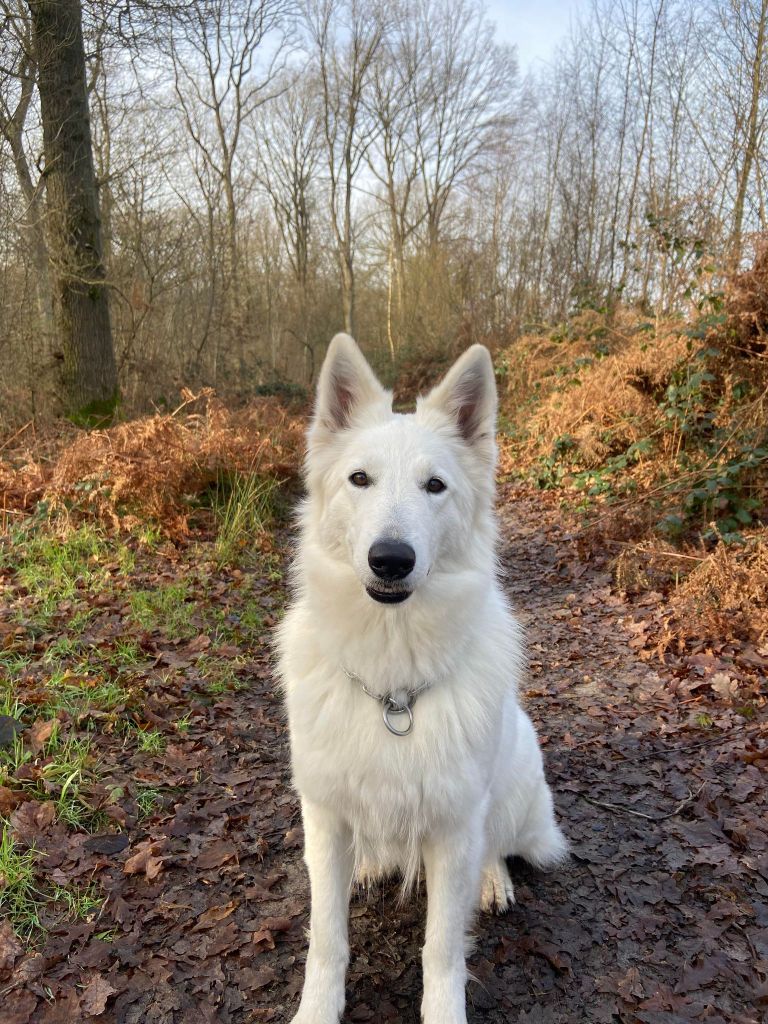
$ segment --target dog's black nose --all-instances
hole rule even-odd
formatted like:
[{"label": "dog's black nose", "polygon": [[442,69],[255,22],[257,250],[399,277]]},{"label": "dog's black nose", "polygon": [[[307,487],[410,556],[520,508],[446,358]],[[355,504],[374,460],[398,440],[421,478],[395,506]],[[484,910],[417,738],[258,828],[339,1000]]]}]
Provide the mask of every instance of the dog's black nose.
[{"label": "dog's black nose", "polygon": [[403,579],[409,575],[415,565],[416,557],[414,550],[409,544],[398,540],[390,539],[384,539],[374,543],[369,550],[368,559],[369,566],[376,576],[381,579],[390,581]]}]

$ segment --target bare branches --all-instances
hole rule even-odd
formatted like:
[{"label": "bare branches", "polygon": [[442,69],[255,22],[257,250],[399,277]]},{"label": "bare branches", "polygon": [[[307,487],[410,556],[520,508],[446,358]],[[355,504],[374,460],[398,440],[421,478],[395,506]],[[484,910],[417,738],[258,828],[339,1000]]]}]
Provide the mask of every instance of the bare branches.
[{"label": "bare branches", "polygon": [[[320,344],[343,324],[395,355],[411,343],[441,350],[485,337],[509,337],[525,323],[557,320],[575,307],[633,302],[650,314],[681,310],[705,290],[713,263],[741,259],[756,232],[767,228],[768,0],[593,0],[548,62],[520,76],[515,48],[501,44],[479,0],[82,0],[86,67],[101,225],[115,304],[119,363],[138,391],[142,358],[169,378],[260,380],[280,371],[308,382]],[[11,291],[21,279],[33,300],[15,304],[29,315],[0,324],[0,350],[26,351],[27,337],[44,337],[51,307],[37,63],[25,0],[0,0],[0,185],[5,206],[0,224],[0,284]]]},{"label": "bare branches", "polygon": [[375,57],[384,40],[386,21],[385,7],[374,0],[367,4],[358,0],[309,0],[303,9],[309,39],[313,72],[319,84],[329,201],[329,218],[335,239],[340,273],[344,327],[351,334],[355,329],[355,273],[354,269],[355,227],[353,197],[359,173],[376,135],[377,127],[365,105]]}]

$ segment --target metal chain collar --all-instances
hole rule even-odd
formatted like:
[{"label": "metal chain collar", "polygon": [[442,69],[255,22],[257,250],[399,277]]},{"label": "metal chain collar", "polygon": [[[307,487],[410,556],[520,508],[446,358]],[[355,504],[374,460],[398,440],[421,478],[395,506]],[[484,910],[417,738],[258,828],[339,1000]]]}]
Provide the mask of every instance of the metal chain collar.
[{"label": "metal chain collar", "polygon": [[[431,686],[431,682],[427,681],[414,690],[406,691],[397,691],[397,696],[393,693],[382,695],[371,692],[359,676],[342,666],[344,673],[353,681],[358,683],[367,696],[382,704],[383,710],[383,720],[388,730],[395,736],[406,736],[412,731],[414,722],[412,709],[417,696],[426,690]],[[404,729],[397,728],[395,724],[390,720],[390,716],[404,715],[408,715],[408,722]],[[404,693],[405,700],[399,699],[400,693]]]}]

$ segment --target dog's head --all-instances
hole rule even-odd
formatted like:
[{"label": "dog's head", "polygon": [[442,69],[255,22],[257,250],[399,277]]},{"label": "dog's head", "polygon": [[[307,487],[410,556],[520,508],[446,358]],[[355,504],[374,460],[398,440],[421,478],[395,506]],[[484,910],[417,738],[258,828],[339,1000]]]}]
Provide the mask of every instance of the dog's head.
[{"label": "dog's head", "polygon": [[489,512],[492,501],[495,458],[496,393],[493,366],[487,349],[477,344],[466,351],[432,392],[418,401],[415,414],[405,415],[392,413],[392,395],[381,386],[353,339],[341,333],[332,340],[319,377],[315,414],[309,433],[307,477],[313,526],[325,552],[351,567],[371,600],[397,606],[439,574],[461,571],[475,543],[492,530]]}]

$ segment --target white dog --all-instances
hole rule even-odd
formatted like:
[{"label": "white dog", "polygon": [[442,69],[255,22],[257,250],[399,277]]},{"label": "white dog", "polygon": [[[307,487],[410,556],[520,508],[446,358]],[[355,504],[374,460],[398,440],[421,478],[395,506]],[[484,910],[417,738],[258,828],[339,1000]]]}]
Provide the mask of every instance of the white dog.
[{"label": "white dog", "polygon": [[391,401],[350,336],[337,335],[331,343],[319,380],[316,409],[309,436],[300,548],[295,566],[296,598],[281,627],[278,639],[290,727],[294,781],[301,798],[311,895],[310,942],[303,995],[293,1024],[336,1024],[343,1010],[348,949],[348,904],[352,880],[401,870],[407,884],[425,868],[428,902],[421,1011],[424,1024],[466,1024],[464,938],[476,906],[504,911],[514,896],[504,857],[515,854],[541,867],[563,860],[568,846],[557,825],[533,725],[518,704],[516,689],[523,662],[520,631],[497,580],[493,510],[496,394],[492,360],[483,346],[469,348],[411,416],[392,413]]}]

